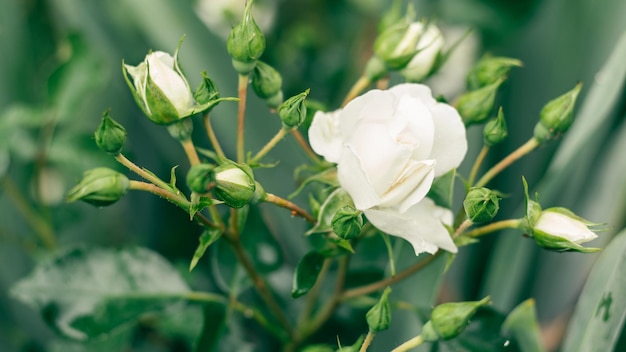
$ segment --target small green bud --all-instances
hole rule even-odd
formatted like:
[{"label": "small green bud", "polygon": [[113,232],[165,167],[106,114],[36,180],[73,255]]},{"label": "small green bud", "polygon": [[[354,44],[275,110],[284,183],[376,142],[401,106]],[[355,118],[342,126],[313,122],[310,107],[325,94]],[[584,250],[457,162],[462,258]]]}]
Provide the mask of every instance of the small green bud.
[{"label": "small green bud", "polygon": [[252,170],[247,164],[239,164],[232,162],[228,162],[214,168],[216,186],[213,191],[217,199],[224,201],[229,206],[235,208],[240,208],[250,203],[255,195],[255,189],[256,187]]},{"label": "small green bud", "polygon": [[288,99],[279,106],[278,111],[281,120],[284,127],[290,129],[296,128],[305,121],[307,109],[305,104],[305,100],[308,95],[310,90],[308,89],[303,92]]},{"label": "small green bud", "polygon": [[474,90],[489,85],[506,78],[510,70],[514,67],[521,67],[523,63],[519,60],[506,57],[494,57],[487,54],[482,57],[470,71],[467,78],[469,90]]},{"label": "small green bud", "polygon": [[573,89],[566,93],[547,103],[540,112],[540,120],[535,127],[534,134],[534,138],[541,142],[548,140],[557,138],[568,130],[573,122],[573,112],[578,95],[582,87],[582,83],[578,83]]},{"label": "small green bud", "polygon": [[215,184],[215,165],[210,164],[206,163],[202,163],[191,166],[189,170],[186,177],[186,182],[190,190],[196,193],[202,194],[208,192]]},{"label": "small green bud", "polygon": [[123,197],[128,190],[130,185],[129,179],[124,175],[114,170],[103,167],[99,167],[85,172],[81,181],[69,191],[66,198],[68,202],[72,202],[81,200],[96,206],[106,206],[114,203]]},{"label": "small green bud", "polygon": [[388,28],[378,36],[374,44],[374,52],[385,64],[388,69],[393,70],[399,70],[407,66],[417,52],[417,45],[423,33],[423,25],[418,22],[410,23],[404,22],[400,22]]},{"label": "small green bud", "polygon": [[422,334],[425,341],[434,341],[435,336],[442,340],[449,340],[461,334],[479,308],[483,306],[491,303],[489,295],[479,301],[445,303],[435,307],[431,315],[431,319],[424,327]]},{"label": "small green bud", "polygon": [[216,85],[211,78],[207,75],[206,71],[203,71],[202,74],[203,79],[202,80],[194,93],[194,99],[200,104],[205,104],[212,101],[219,99],[220,96],[219,91]]},{"label": "small green bud", "polygon": [[487,122],[483,130],[483,134],[484,144],[487,147],[491,147],[500,143],[504,141],[508,135],[506,123],[503,113],[502,107],[500,107],[497,117]]},{"label": "small green bud", "polygon": [[378,332],[386,330],[389,328],[391,321],[391,310],[389,302],[388,297],[391,291],[391,287],[387,287],[383,292],[381,297],[379,301],[366,313],[366,318],[370,331],[374,332]]},{"label": "small green bud", "polygon": [[233,61],[234,68],[241,74],[248,74],[254,69],[256,62],[264,52],[266,44],[265,38],[262,32],[254,20],[251,9],[254,1],[250,0],[247,5],[244,11],[243,17],[232,29],[228,38],[227,45],[227,50]]},{"label": "small green bud", "polygon": [[469,219],[474,223],[482,223],[491,221],[496,216],[499,209],[499,198],[495,192],[487,188],[481,187],[477,188],[475,187],[470,189],[463,203],[465,211]]},{"label": "small green bud", "polygon": [[277,107],[282,103],[283,95],[281,88],[282,88],[282,78],[278,71],[269,65],[261,61],[258,61],[256,66],[252,72],[251,77],[251,84],[254,91],[258,97],[267,101],[268,105],[273,108]]},{"label": "small green bud", "polygon": [[363,226],[363,221],[362,212],[351,206],[344,206],[335,212],[331,222],[333,232],[343,239],[351,239],[359,235]]},{"label": "small green bud", "polygon": [[94,135],[97,146],[102,150],[113,155],[118,155],[122,150],[126,139],[127,133],[123,126],[112,119],[109,115],[109,111],[108,110],[104,112],[102,120]]},{"label": "small green bud", "polygon": [[193,121],[190,119],[185,119],[171,124],[167,126],[167,130],[171,137],[179,141],[184,141],[190,139],[193,131]]},{"label": "small green bud", "polygon": [[459,97],[456,107],[466,126],[473,124],[478,124],[484,122],[488,117],[493,108],[496,94],[498,88],[502,84],[503,80],[498,80],[498,81],[479,89],[468,92]]}]

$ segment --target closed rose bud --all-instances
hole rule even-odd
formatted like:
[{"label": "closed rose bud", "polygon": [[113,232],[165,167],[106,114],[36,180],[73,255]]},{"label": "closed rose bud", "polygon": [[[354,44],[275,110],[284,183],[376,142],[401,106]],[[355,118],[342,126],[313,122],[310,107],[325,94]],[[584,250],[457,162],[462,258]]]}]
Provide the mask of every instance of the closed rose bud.
[{"label": "closed rose bud", "polygon": [[580,246],[598,237],[589,227],[594,224],[578,216],[569,210],[564,208],[549,208],[542,212],[535,223],[531,226],[532,232],[532,236],[536,243],[543,248],[554,251],[572,251],[589,253],[600,251],[600,248],[592,248]]},{"label": "closed rose bud", "polygon": [[105,111],[101,122],[94,135],[97,146],[102,150],[113,155],[117,155],[122,151],[127,135],[125,128],[120,124],[115,121],[109,116],[109,112]]},{"label": "closed rose bud", "polygon": [[202,80],[194,93],[194,98],[198,103],[203,104],[219,99],[220,96],[219,91],[216,85],[211,78],[207,75],[206,71],[202,71]]},{"label": "closed rose bud", "polygon": [[123,197],[128,190],[130,185],[129,179],[124,175],[114,170],[103,167],[99,167],[85,172],[81,181],[69,191],[66,198],[68,202],[72,202],[80,200],[96,206],[106,206],[114,203]]},{"label": "closed rose bud", "polygon": [[423,24],[419,22],[408,23],[400,22],[388,28],[378,36],[374,44],[374,49],[375,55],[381,59],[385,63],[386,67],[392,70],[399,70],[405,68],[417,52],[416,48],[423,33]]},{"label": "closed rose bud", "polygon": [[430,321],[425,324],[422,331],[422,335],[425,341],[448,340],[454,338],[463,332],[478,309],[483,306],[491,303],[489,295],[480,301],[460,302],[452,302],[439,305],[433,309]]},{"label": "closed rose bud", "polygon": [[254,69],[256,62],[264,52],[266,43],[264,35],[258,26],[253,17],[251,9],[254,1],[250,0],[245,8],[243,17],[232,29],[228,38],[227,45],[227,50],[232,59],[235,70],[241,74],[248,74]]},{"label": "closed rose bud", "polygon": [[485,55],[477,62],[468,75],[467,81],[469,89],[474,90],[494,83],[502,79],[506,78],[510,70],[514,67],[522,67],[522,62],[516,59],[505,57],[494,57],[490,55]]},{"label": "closed rose bud", "polygon": [[237,164],[233,162],[229,162],[218,166],[214,169],[216,186],[214,189],[215,196],[229,206],[235,208],[240,208],[250,203],[254,197],[256,187],[253,175],[252,170],[248,165],[242,164]]},{"label": "closed rose bud", "polygon": [[269,65],[261,61],[258,61],[256,66],[252,72],[251,77],[251,84],[253,89],[257,96],[265,100],[271,108],[276,108],[282,103],[283,95],[281,88],[282,88],[282,78],[279,72]]},{"label": "closed rose bud", "polygon": [[189,170],[186,177],[186,182],[189,188],[194,192],[202,194],[208,192],[215,184],[215,165],[210,164],[206,163],[202,163],[191,166]]},{"label": "closed rose bud", "polygon": [[487,188],[480,187],[470,189],[463,203],[466,214],[473,223],[482,223],[491,221],[496,216],[499,209],[499,198],[495,192]]},{"label": "closed rose bud", "polygon": [[292,129],[296,128],[306,120],[307,109],[305,104],[305,100],[309,93],[309,88],[307,90],[288,99],[279,106],[278,112],[281,119],[282,123],[285,128]]},{"label": "closed rose bud", "polygon": [[420,82],[427,78],[432,72],[435,67],[443,49],[445,41],[443,36],[438,27],[433,24],[429,24],[426,28],[422,23],[418,23],[422,28],[422,33],[416,46],[416,53],[407,65],[399,72],[407,81],[414,82]]},{"label": "closed rose bud", "polygon": [[502,107],[500,107],[497,117],[487,122],[483,130],[483,135],[484,145],[487,147],[491,147],[500,143],[504,141],[508,135],[508,133],[505,119],[503,114]]},{"label": "closed rose bud", "polygon": [[351,206],[344,206],[335,213],[331,221],[333,232],[343,239],[351,239],[359,235],[363,226],[363,221],[362,212]]},{"label": "closed rose bud", "polygon": [[496,93],[503,80],[499,80],[495,82],[479,89],[468,92],[459,97],[457,104],[456,103],[457,109],[463,120],[466,126],[482,123],[486,120],[493,109]]},{"label": "closed rose bud", "polygon": [[534,138],[541,142],[548,140],[557,138],[568,130],[573,122],[573,112],[578,95],[582,87],[582,83],[578,83],[575,88],[568,92],[547,103],[540,112],[540,120],[535,127],[534,132]]},{"label": "closed rose bud", "polygon": [[386,330],[389,328],[391,321],[391,310],[389,302],[388,297],[391,291],[391,287],[387,287],[383,292],[379,301],[366,313],[366,318],[370,331],[374,332],[378,332]]}]

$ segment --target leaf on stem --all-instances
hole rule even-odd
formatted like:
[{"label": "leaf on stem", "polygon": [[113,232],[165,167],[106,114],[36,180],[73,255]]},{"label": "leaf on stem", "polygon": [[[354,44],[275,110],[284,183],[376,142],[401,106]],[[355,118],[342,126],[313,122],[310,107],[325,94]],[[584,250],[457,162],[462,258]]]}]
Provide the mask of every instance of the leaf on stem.
[{"label": "leaf on stem", "polygon": [[194,254],[190,264],[189,271],[191,272],[205,253],[207,248],[212,244],[218,239],[220,238],[223,233],[223,231],[219,229],[208,229],[203,232],[199,238],[199,244]]},{"label": "leaf on stem", "polygon": [[528,299],[517,306],[506,318],[502,326],[503,333],[506,335],[511,335],[512,337],[517,343],[521,351],[535,351],[539,352],[547,350],[543,345],[536,314],[535,304],[533,299]]},{"label": "leaf on stem", "polygon": [[323,255],[315,251],[311,251],[301,258],[296,268],[293,279],[292,297],[297,298],[302,296],[309,292],[316,282],[323,265],[325,258]]},{"label": "leaf on stem", "polygon": [[453,208],[452,207],[452,200],[454,188],[454,182],[456,173],[456,169],[452,169],[452,170],[445,174],[435,179],[427,196],[432,199],[436,205],[449,209]]}]

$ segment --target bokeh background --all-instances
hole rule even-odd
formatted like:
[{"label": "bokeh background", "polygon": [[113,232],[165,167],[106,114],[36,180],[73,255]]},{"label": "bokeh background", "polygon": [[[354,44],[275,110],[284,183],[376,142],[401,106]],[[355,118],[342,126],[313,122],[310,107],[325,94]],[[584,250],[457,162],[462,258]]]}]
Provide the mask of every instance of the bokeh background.
[{"label": "bokeh background", "polygon": [[[80,203],[65,204],[64,193],[90,168],[101,165],[118,168],[115,162],[96,148],[92,135],[105,109],[128,129],[127,156],[164,178],[173,165],[188,166],[182,149],[161,127],[151,124],[135,105],[121,74],[122,61],[136,65],[150,49],[173,52],[181,36],[186,35],[179,57],[194,88],[204,69],[217,84],[223,96],[236,96],[236,77],[225,49],[225,36],[239,15],[223,8],[230,1],[148,0],[2,0],[0,10],[0,351],[37,351],[64,350],[38,313],[12,299],[7,292],[12,284],[29,273],[35,263],[59,248],[80,244],[110,247],[141,245],[161,253],[184,272],[197,243],[198,230],[179,209],[151,195],[132,192],[114,206],[98,209]],[[413,2],[419,16],[435,18],[449,36],[458,36],[471,26],[472,36],[432,83],[436,93],[444,93],[451,99],[464,88],[463,72],[484,52],[521,59],[525,67],[513,70],[497,97],[506,115],[511,137],[488,156],[493,163],[529,138],[542,105],[582,81],[584,85],[574,128],[566,138],[536,151],[499,176],[491,185],[509,196],[502,203],[501,217],[522,215],[521,174],[527,178],[532,192],[539,191],[542,206],[566,206],[584,217],[611,226],[593,245],[602,246],[626,223],[626,143],[624,74],[609,77],[597,75],[626,31],[626,3],[622,0],[426,0]],[[268,49],[262,58],[282,72],[286,97],[311,88],[311,97],[329,108],[337,107],[369,57],[379,15],[390,5],[386,0],[258,0],[257,18],[266,33]],[[448,274],[437,299],[476,299],[490,293],[496,309],[507,312],[526,298],[534,297],[546,344],[553,350],[558,349],[576,300],[596,255],[546,253],[514,233],[501,233],[463,250]],[[306,226],[281,210],[262,206],[257,217],[266,220],[263,238],[275,252],[267,269],[279,289],[290,290],[292,266],[311,247],[302,236]],[[285,197],[297,187],[292,170],[308,160],[289,138],[269,158],[281,161],[277,167],[256,173],[267,190]],[[253,97],[248,108],[247,146],[259,148],[280,126],[277,117],[269,113],[263,102]],[[215,109],[213,121],[228,155],[234,155],[235,104],[223,104]],[[212,289],[221,285],[214,268],[220,250],[213,251],[187,279],[194,289]],[[416,330],[412,318],[399,313],[395,327],[375,340],[374,350],[387,350]],[[349,343],[366,329],[341,310],[325,330],[332,338],[338,330]],[[422,284],[431,282],[419,276],[398,286],[396,294],[410,301],[425,302],[437,300]],[[132,350],[189,350],[170,333],[169,338],[135,342]],[[462,170],[466,173],[480,146],[480,128],[469,130],[473,144]],[[194,137],[200,146],[209,147],[199,124]],[[607,86],[598,96],[588,94],[594,84]],[[362,257],[354,265],[365,268],[370,264]],[[242,340],[254,340],[254,333],[246,331]]]}]

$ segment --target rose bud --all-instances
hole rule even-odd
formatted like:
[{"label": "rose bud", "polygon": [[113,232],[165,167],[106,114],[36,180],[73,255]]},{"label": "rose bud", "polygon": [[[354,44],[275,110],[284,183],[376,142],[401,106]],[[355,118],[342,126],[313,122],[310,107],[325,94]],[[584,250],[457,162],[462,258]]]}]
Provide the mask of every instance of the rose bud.
[{"label": "rose bud", "polygon": [[241,74],[248,74],[254,69],[256,62],[264,52],[266,43],[264,35],[258,26],[253,17],[251,9],[254,1],[250,0],[245,8],[243,17],[232,29],[227,41],[227,50],[232,59],[235,70]]},{"label": "rose bud", "polygon": [[438,27],[430,23],[426,28],[422,23],[418,23],[422,28],[422,33],[416,46],[416,53],[411,60],[399,73],[408,81],[413,82],[418,82],[422,81],[430,75],[436,66],[437,61],[440,56],[444,46],[444,39],[442,34]]},{"label": "rose bud", "polygon": [[573,112],[578,95],[582,87],[582,83],[578,83],[572,90],[549,102],[544,106],[540,113],[540,120],[535,127],[534,132],[534,138],[541,142],[548,140],[557,138],[568,130],[573,122]]},{"label": "rose bud", "polygon": [[391,291],[391,287],[387,287],[384,291],[380,299],[366,314],[366,318],[370,331],[374,332],[378,332],[386,330],[389,328],[391,321],[391,310],[389,302],[388,297]]},{"label": "rose bud", "polygon": [[508,135],[508,133],[505,119],[503,114],[502,107],[500,107],[497,117],[487,122],[483,130],[483,139],[485,147],[491,147],[500,143],[504,141]]},{"label": "rose bud", "polygon": [[480,301],[460,302],[453,302],[441,304],[435,307],[431,315],[431,319],[424,326],[422,330],[422,336],[425,341],[449,340],[461,334],[469,323],[471,319],[480,307],[491,303],[489,295]]},{"label": "rose bud", "polygon": [[569,210],[564,208],[550,208],[541,212],[539,217],[532,227],[532,237],[539,246],[546,249],[554,251],[572,251],[588,253],[600,251],[600,248],[584,247],[580,245],[597,238],[597,234],[590,230],[590,225],[596,225],[578,216]]},{"label": "rose bud", "polygon": [[105,111],[101,122],[94,134],[97,146],[102,150],[113,155],[118,155],[123,148],[126,139],[127,133],[123,126],[112,119],[109,115],[109,111]]},{"label": "rose bud", "polygon": [[480,124],[486,120],[493,109],[496,93],[503,80],[498,80],[498,81],[479,89],[468,92],[459,97],[457,104],[457,109],[467,127],[472,124]]},{"label": "rose bud", "polygon": [[68,202],[73,202],[77,200],[81,200],[96,206],[106,206],[114,203],[127,193],[130,185],[129,179],[124,175],[114,170],[103,167],[99,167],[85,172],[83,178],[79,183],[69,191],[66,198]]},{"label": "rose bud", "polygon": [[210,164],[206,163],[202,163],[191,166],[187,174],[186,181],[188,188],[194,192],[201,194],[208,192],[215,184],[215,165]]},{"label": "rose bud", "polygon": [[468,86],[471,91],[491,84],[506,78],[512,67],[522,67],[522,62],[516,59],[505,57],[494,57],[490,55],[485,55],[477,62],[468,75],[467,82],[468,80]]},{"label": "rose bud", "polygon": [[228,162],[218,166],[214,169],[216,186],[213,191],[217,199],[224,201],[228,206],[235,208],[240,208],[251,202],[255,194],[256,187],[253,175],[252,170],[248,165],[242,164],[237,164],[233,162]]},{"label": "rose bud", "polygon": [[470,189],[463,203],[464,208],[467,216],[473,223],[482,223],[491,221],[496,216],[499,209],[499,197],[490,189],[482,187],[476,188],[477,187]]},{"label": "rose bud", "polygon": [[281,89],[282,85],[282,78],[278,71],[269,65],[261,61],[258,61],[256,66],[252,72],[251,77],[251,84],[254,91],[258,97],[265,100],[270,107],[275,108],[282,104],[283,94]]},{"label": "rose bud", "polygon": [[309,93],[309,88],[307,90],[288,99],[279,106],[278,112],[284,127],[290,129],[297,128],[306,118],[306,113],[307,109],[305,104],[305,100]]},{"label": "rose bud", "polygon": [[363,225],[363,221],[362,212],[351,206],[344,206],[335,213],[331,221],[331,225],[334,233],[340,237],[348,240],[358,236],[362,229]]}]

